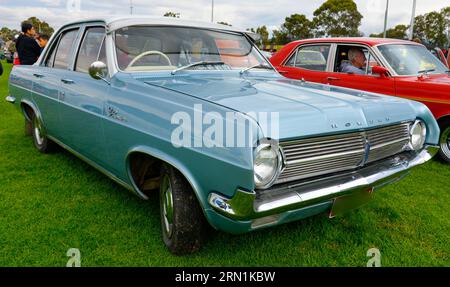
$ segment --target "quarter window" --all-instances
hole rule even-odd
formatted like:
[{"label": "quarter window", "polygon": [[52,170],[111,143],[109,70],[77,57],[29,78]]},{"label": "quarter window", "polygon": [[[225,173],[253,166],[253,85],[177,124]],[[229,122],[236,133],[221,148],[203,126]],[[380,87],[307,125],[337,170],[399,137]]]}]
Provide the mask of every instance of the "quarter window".
[{"label": "quarter window", "polygon": [[45,66],[48,67],[53,67],[53,65],[57,48],[59,40],[59,36],[53,43],[54,43],[52,47],[51,48],[50,52],[47,56],[46,60],[45,61]]},{"label": "quarter window", "polygon": [[54,68],[63,69],[67,69],[69,66],[69,62],[73,53],[74,45],[78,31],[78,29],[74,30],[73,30],[66,32],[63,34],[56,52],[54,63]]},{"label": "quarter window", "polygon": [[318,45],[316,46],[308,46],[300,47],[291,57],[285,65],[288,66],[317,71],[326,71],[327,64],[327,60],[329,55],[330,49],[330,45]]},{"label": "quarter window", "polygon": [[96,27],[94,28],[89,28],[86,33],[81,46],[77,57],[76,66],[75,70],[84,73],[88,73],[89,68],[92,63],[100,59],[105,62],[105,57],[104,48],[103,44],[105,36],[105,28],[101,27]]}]

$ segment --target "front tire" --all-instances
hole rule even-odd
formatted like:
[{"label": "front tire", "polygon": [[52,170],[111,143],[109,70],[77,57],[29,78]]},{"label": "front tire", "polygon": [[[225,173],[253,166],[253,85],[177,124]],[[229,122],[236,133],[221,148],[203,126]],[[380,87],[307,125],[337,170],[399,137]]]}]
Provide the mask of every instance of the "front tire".
[{"label": "front tire", "polygon": [[440,150],[440,157],[446,162],[450,164],[450,120],[448,121],[441,125]]},{"label": "front tire", "polygon": [[179,256],[194,253],[202,247],[205,238],[207,227],[207,223],[199,203],[190,185],[181,173],[170,166],[163,164],[161,169],[160,188],[160,204],[162,237],[165,244],[172,253]]},{"label": "front tire", "polygon": [[31,131],[34,145],[39,152],[44,153],[48,153],[54,150],[56,144],[51,141],[51,140],[47,138],[46,133],[45,127],[44,127],[42,122],[33,112],[32,116],[31,127]]}]

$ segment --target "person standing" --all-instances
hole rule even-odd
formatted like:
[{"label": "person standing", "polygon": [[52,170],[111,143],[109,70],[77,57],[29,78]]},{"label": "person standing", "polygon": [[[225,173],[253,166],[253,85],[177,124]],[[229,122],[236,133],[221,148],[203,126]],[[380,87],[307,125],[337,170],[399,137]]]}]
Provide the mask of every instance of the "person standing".
[{"label": "person standing", "polygon": [[38,59],[40,55],[42,50],[40,46],[34,37],[35,37],[36,32],[34,28],[31,23],[27,22],[23,22],[21,28],[22,32],[18,38],[16,44],[19,60],[21,65],[33,65]]},{"label": "person standing", "polygon": [[39,35],[37,39],[38,43],[41,48],[42,52],[46,46],[47,45],[49,40],[49,36],[45,34],[41,35]]}]

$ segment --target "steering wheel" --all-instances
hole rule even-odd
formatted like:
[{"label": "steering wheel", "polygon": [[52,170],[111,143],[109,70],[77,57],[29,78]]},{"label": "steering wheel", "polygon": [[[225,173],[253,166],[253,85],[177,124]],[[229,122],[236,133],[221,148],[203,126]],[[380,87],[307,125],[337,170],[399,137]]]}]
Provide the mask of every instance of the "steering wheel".
[{"label": "steering wheel", "polygon": [[132,67],[134,64],[142,58],[149,55],[159,55],[163,57],[167,62],[169,66],[172,66],[172,64],[168,56],[165,54],[159,51],[154,50],[152,51],[147,51],[142,53],[137,56],[131,61],[127,67],[128,68]]}]

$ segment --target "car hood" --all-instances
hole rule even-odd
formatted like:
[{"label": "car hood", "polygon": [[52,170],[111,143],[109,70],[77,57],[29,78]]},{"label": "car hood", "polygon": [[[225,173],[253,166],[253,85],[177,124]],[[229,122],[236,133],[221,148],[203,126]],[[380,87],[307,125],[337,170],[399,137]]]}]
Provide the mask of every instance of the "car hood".
[{"label": "car hood", "polygon": [[[430,83],[442,84],[446,85],[450,85],[450,75],[446,75],[441,74],[437,75],[430,75],[426,77],[424,77],[420,80],[421,82]],[[417,80],[417,77],[414,77],[414,80]]]},{"label": "car hood", "polygon": [[415,119],[418,114],[409,100],[365,92],[361,91],[287,79],[280,77],[244,77],[216,75],[203,73],[194,75],[181,75],[153,78],[139,78],[147,84],[174,91],[223,106],[249,115],[254,118],[254,113],[278,113],[279,138],[284,139],[296,138],[337,133],[377,127]]}]

